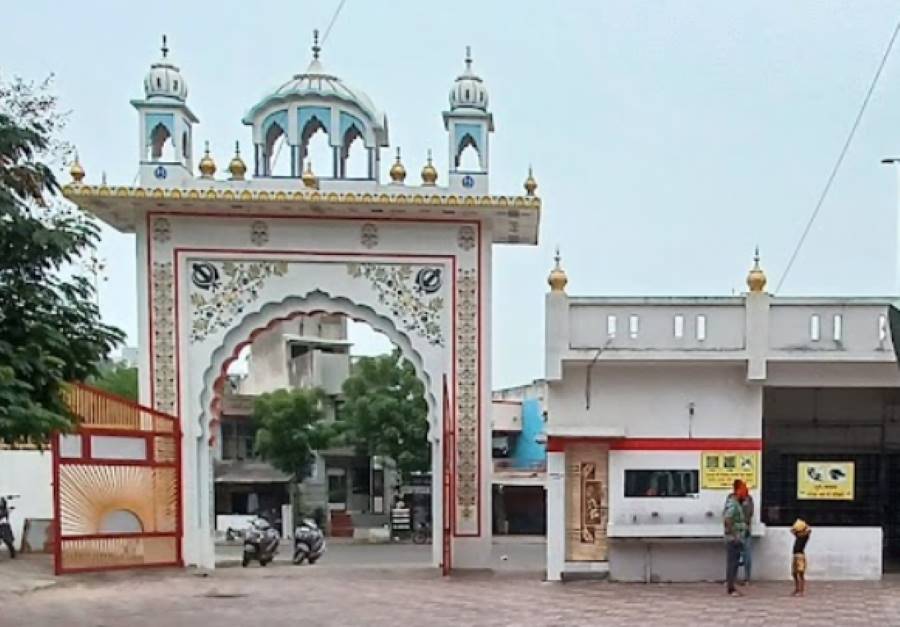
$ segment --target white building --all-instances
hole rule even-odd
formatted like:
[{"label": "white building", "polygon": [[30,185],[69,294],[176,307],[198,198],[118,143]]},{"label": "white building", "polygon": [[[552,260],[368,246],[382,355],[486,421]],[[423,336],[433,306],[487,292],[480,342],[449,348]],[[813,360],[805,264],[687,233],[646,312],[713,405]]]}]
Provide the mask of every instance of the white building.
[{"label": "white building", "polygon": [[558,580],[576,572],[599,571],[623,581],[721,580],[724,570],[722,507],[734,477],[747,479],[756,504],[753,577],[769,579],[789,578],[790,525],[797,516],[809,521],[815,530],[807,550],[812,578],[875,579],[882,575],[882,559],[900,558],[900,431],[897,388],[900,381],[887,322],[887,298],[777,298],[765,292],[765,277],[757,262],[748,276],[749,293],[726,297],[579,297],[566,294],[567,278],[557,259],[546,301],[546,351],[548,459],[548,579]]}]

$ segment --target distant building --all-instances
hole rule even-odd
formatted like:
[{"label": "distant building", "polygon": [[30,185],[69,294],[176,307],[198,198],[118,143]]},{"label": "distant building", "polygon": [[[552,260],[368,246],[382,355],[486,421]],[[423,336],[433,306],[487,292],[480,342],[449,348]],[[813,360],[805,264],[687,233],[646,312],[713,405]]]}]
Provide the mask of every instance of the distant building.
[{"label": "distant building", "polygon": [[493,533],[498,534],[528,534],[543,535],[546,531],[545,483],[546,475],[546,435],[544,427],[544,409],[545,385],[543,381],[536,381],[530,384],[494,391],[492,409],[492,459]]},{"label": "distant building", "polygon": [[[255,429],[251,419],[254,398],[258,395],[282,389],[322,389],[329,399],[325,409],[328,420],[339,420],[343,384],[350,372],[350,343],[347,338],[347,319],[343,316],[316,314],[282,322],[254,339],[246,366],[246,374],[230,377],[228,389],[223,402],[218,453],[215,470],[217,527],[220,532],[236,521],[230,517],[261,513],[280,519],[283,507],[290,504],[290,488],[293,478],[256,457],[254,451]],[[334,535],[353,535],[354,528],[380,526],[387,522],[395,475],[376,457],[358,456],[353,449],[335,448],[319,452],[312,474],[301,483],[302,505],[307,514],[319,509],[328,514],[330,531]]]}]

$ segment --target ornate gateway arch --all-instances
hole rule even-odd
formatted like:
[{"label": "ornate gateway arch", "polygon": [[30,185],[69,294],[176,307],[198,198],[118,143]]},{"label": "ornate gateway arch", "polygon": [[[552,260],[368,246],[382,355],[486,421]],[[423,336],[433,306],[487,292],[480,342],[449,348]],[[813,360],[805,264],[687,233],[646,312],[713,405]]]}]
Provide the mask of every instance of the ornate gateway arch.
[{"label": "ornate gateway arch", "polygon": [[[414,365],[426,388],[433,456],[434,564],[447,563],[441,551],[446,539],[456,567],[480,567],[490,552],[490,312],[492,244],[536,244],[541,205],[529,174],[525,196],[489,196],[487,141],[494,126],[483,81],[471,71],[471,57],[452,88],[450,109],[443,114],[451,155],[447,187],[437,185],[438,173],[429,156],[419,185],[409,185],[398,153],[387,184],[379,181],[380,149],[388,145],[387,120],[363,93],[323,70],[316,45],[310,66],[250,109],[243,121],[253,128],[253,179],[237,149],[229,164],[227,178],[215,178],[216,167],[208,148],[195,176],[191,159],[194,115],[187,106],[185,79],[164,53],[145,78],[145,99],[132,101],[139,114],[140,152],[138,186],[87,185],[80,163],[72,167],[73,182],[64,189],[66,197],[119,230],[137,235],[141,403],[180,418],[182,429],[183,556],[185,563],[213,567],[214,495],[211,467],[217,453],[217,424],[223,378],[228,364],[254,335],[277,322],[303,313],[332,312],[363,320],[388,336]],[[330,172],[314,172],[308,148],[311,135],[324,131],[330,147]],[[350,145],[359,141],[365,150],[367,177],[347,179]],[[462,136],[479,154],[479,170],[460,172],[457,159]],[[290,161],[290,176],[272,177],[277,158]]]}]

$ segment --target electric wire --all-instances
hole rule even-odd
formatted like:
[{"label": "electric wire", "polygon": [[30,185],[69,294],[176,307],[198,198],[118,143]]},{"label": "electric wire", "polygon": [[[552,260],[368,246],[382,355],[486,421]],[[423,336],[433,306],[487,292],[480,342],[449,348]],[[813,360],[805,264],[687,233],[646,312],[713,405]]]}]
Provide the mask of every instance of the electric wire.
[{"label": "electric wire", "polygon": [[872,80],[862,102],[853,124],[812,213],[801,235],[775,290],[775,294],[779,292],[789,274],[804,243],[821,209],[847,153],[880,78],[883,69],[889,57],[900,30],[900,20],[895,27]]}]

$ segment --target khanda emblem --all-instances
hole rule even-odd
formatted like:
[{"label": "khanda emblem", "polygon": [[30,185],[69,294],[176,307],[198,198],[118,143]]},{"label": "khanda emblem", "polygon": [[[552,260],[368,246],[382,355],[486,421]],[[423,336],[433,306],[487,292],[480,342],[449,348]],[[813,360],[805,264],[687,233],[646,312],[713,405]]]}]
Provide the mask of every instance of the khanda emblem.
[{"label": "khanda emblem", "polygon": [[416,275],[415,280],[416,288],[420,293],[429,294],[435,294],[442,286],[441,268],[422,268]]},{"label": "khanda emblem", "polygon": [[220,277],[218,269],[212,264],[208,262],[201,262],[192,264],[192,271],[191,278],[194,285],[200,289],[209,290],[218,286]]}]

